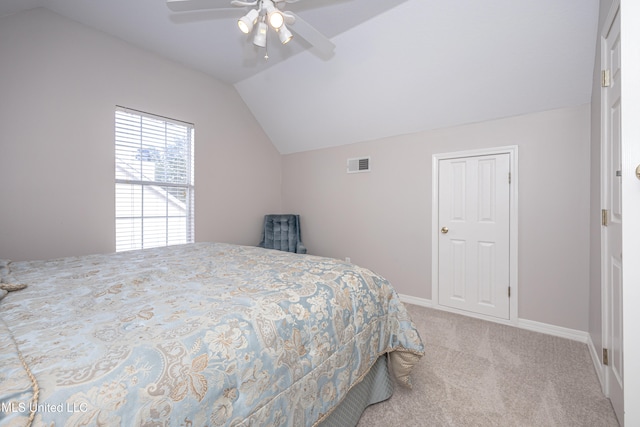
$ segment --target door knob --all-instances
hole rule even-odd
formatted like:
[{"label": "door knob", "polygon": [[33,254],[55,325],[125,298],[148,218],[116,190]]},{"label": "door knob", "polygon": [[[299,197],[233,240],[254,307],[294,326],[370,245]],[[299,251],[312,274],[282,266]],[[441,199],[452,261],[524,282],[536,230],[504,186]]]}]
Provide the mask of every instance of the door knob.
[{"label": "door knob", "polygon": [[442,227],[441,232],[443,234],[444,234],[448,233],[449,229],[446,227]]}]

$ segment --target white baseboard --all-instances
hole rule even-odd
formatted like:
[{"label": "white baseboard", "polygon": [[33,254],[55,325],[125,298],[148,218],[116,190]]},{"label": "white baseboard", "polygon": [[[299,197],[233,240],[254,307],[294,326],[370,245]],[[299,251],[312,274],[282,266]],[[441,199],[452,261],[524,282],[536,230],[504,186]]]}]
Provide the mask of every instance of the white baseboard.
[{"label": "white baseboard", "polygon": [[[525,319],[517,319],[513,322],[507,323],[498,319],[494,320],[485,316],[475,316],[471,315],[469,317],[481,318],[482,320],[493,321],[497,323],[508,324],[523,329],[577,341],[587,344],[588,349],[599,381],[601,385],[603,392],[605,391],[604,373],[603,368],[599,358],[598,353],[592,340],[591,335],[586,332],[544,323]],[[448,310],[444,307],[439,306],[434,304],[432,300],[428,299],[399,294],[400,300],[404,303],[412,304],[420,306],[439,310],[455,312],[462,315],[469,315],[460,311]]]},{"label": "white baseboard", "polygon": [[586,344],[591,339],[587,332],[562,327],[525,319],[517,319],[513,321],[503,321],[500,319],[493,319],[487,316],[476,316],[471,313],[466,313],[459,310],[449,310],[445,307],[435,305],[432,300],[428,299],[399,294],[401,301],[407,303],[429,308],[447,311],[451,311],[459,314],[484,319],[482,320],[493,321],[497,323],[508,324],[519,328],[578,341]]},{"label": "white baseboard", "polygon": [[588,342],[589,336],[587,332],[572,329],[548,324],[540,322],[524,319],[518,319],[516,325],[518,327],[528,330],[542,333],[581,342],[586,344]]},{"label": "white baseboard", "polygon": [[433,305],[432,300],[423,298],[415,297],[403,294],[399,294],[400,300],[404,303],[406,303],[420,306],[424,307],[433,308]]}]

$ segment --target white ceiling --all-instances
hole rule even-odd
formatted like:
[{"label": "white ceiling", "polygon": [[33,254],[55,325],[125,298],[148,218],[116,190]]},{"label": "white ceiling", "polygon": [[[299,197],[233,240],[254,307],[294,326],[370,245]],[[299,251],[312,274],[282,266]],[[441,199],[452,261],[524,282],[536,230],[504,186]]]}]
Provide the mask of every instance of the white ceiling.
[{"label": "white ceiling", "polygon": [[565,107],[580,105],[590,101],[597,32],[598,0],[305,0],[288,6],[329,38],[337,45],[333,56],[324,59],[299,37],[282,47],[273,36],[269,45],[269,61],[237,30],[236,20],[244,14],[244,9],[172,13],[162,0],[1,0],[0,16],[35,7],[46,7],[60,14],[202,71],[235,86],[276,147],[284,154]]}]

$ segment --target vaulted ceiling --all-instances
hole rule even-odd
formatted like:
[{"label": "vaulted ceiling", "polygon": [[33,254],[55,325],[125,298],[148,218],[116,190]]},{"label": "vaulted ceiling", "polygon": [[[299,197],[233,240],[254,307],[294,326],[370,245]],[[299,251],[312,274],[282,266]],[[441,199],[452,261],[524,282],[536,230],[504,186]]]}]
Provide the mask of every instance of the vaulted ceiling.
[{"label": "vaulted ceiling", "polygon": [[174,13],[169,10],[163,0],[1,0],[0,16],[36,7],[45,7],[57,13],[208,74],[235,87],[280,152],[284,154],[376,139],[396,135],[584,104],[590,101],[597,34],[598,0],[302,0],[287,6],[337,45],[332,56],[322,55],[298,36],[288,45],[280,45],[276,37],[268,37],[268,60],[264,59],[265,51],[256,47],[237,28],[236,22],[247,10],[235,8]]}]

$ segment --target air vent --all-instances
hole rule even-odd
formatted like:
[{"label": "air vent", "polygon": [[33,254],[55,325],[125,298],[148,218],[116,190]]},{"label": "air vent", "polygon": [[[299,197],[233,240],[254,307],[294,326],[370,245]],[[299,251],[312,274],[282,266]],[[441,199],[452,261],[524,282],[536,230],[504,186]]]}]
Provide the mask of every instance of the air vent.
[{"label": "air vent", "polygon": [[355,158],[347,159],[347,173],[351,173],[368,172],[370,171],[370,157],[363,157],[359,158]]}]

